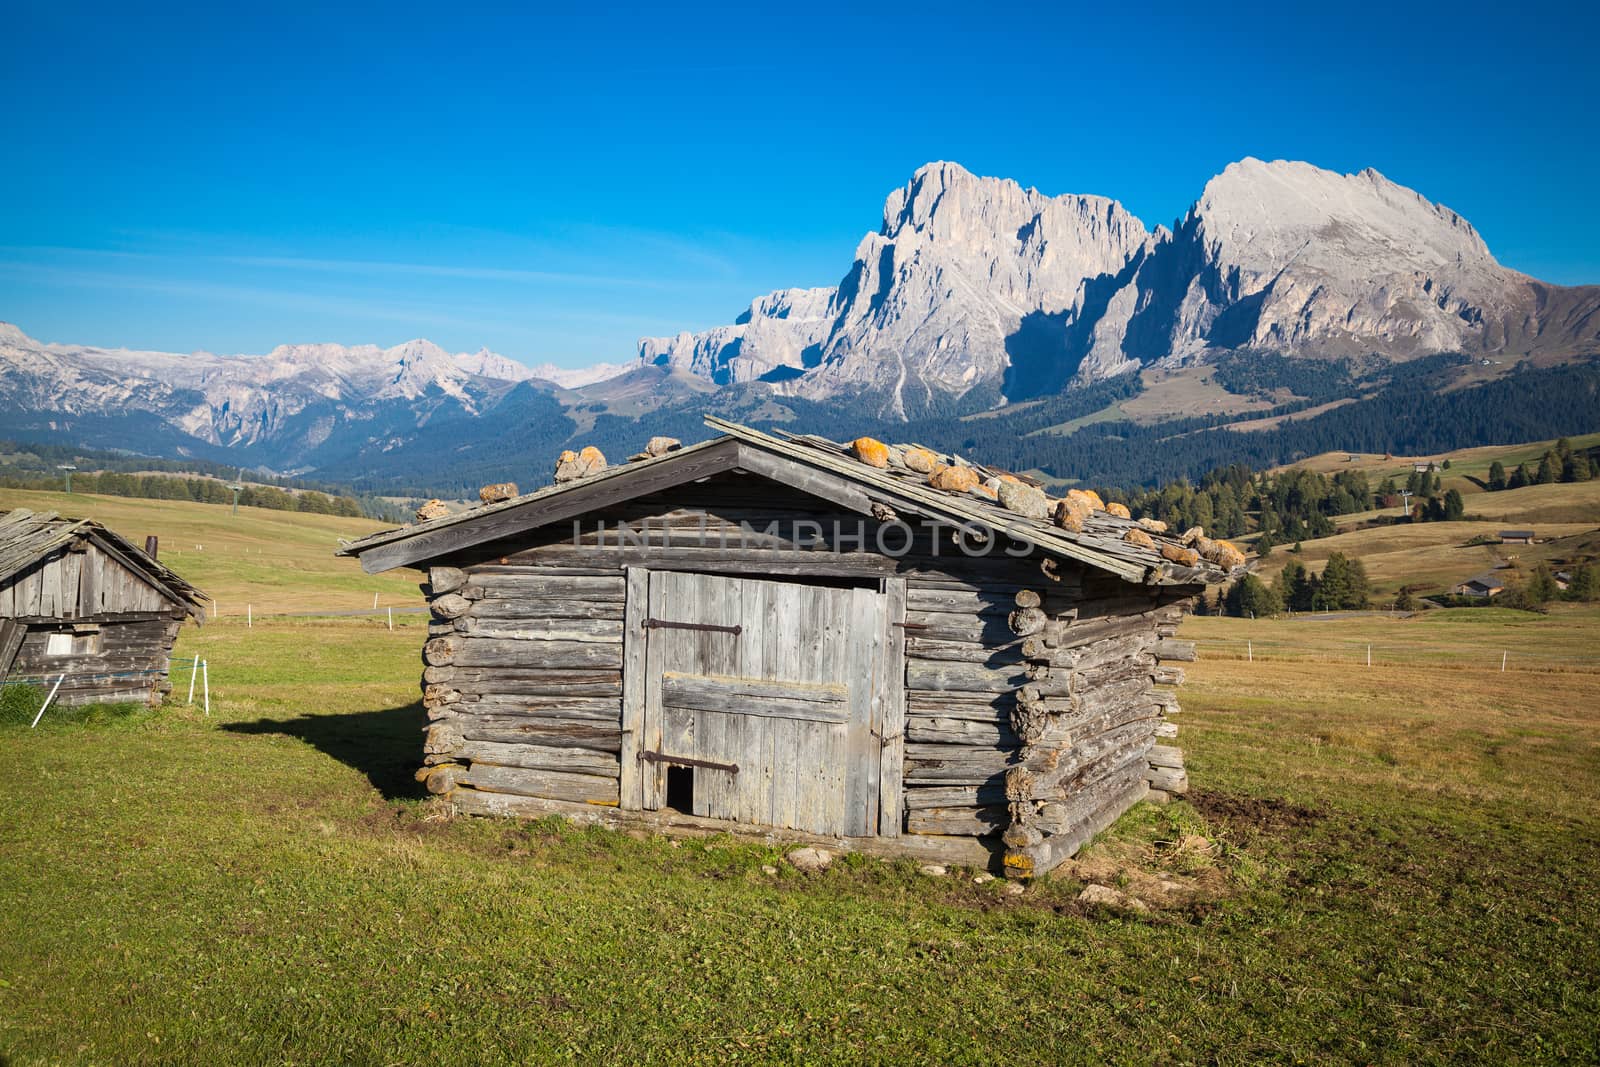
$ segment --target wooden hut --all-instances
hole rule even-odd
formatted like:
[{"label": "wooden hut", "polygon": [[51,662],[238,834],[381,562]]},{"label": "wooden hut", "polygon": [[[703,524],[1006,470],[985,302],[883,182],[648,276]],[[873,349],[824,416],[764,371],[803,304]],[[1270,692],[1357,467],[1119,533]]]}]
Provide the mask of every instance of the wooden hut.
[{"label": "wooden hut", "polygon": [[585,457],[586,478],[366,538],[341,549],[373,573],[404,566],[426,570],[433,618],[422,658],[427,727],[422,778],[463,812],[509,815],[562,813],[613,823],[760,830],[862,850],[984,865],[997,856],[1018,877],[1049,870],[1152,789],[1182,792],[1186,782],[1170,716],[1179,710],[1172,692],[1194,647],[1173,637],[1185,602],[1244,562],[1234,548],[1189,530],[1182,538],[1085,493],[1055,501],[1023,480],[948,456],[863,440],[847,446],[812,436],[776,437],[711,418],[717,439],[608,468]]},{"label": "wooden hut", "polygon": [[171,688],[168,672],[171,649],[184,619],[204,620],[204,594],[134,544],[98,523],[18,510],[0,513],[0,677],[9,682],[28,680],[51,688],[60,679],[55,701],[74,704],[108,701],[157,701]]}]

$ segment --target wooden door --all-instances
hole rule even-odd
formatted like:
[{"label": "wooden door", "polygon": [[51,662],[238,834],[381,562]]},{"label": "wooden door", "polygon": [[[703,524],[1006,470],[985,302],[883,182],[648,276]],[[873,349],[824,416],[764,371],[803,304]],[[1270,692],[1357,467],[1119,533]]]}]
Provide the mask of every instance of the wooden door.
[{"label": "wooden door", "polygon": [[689,573],[652,571],[645,581],[630,581],[630,591],[643,594],[646,611],[631,610],[627,642],[643,644],[624,657],[631,668],[643,668],[643,686],[633,687],[642,705],[636,737],[640,807],[657,810],[669,802],[669,780],[694,815],[834,835],[860,836],[879,832],[884,693],[891,688],[884,656],[889,646],[886,595],[874,589],[840,589]]}]

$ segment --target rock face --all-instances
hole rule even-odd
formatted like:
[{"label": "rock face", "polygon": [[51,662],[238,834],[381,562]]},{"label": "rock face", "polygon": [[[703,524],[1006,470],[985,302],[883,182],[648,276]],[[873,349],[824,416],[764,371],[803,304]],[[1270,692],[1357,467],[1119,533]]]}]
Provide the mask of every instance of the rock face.
[{"label": "rock face", "polygon": [[641,361],[677,367],[719,383],[765,381],[778,392],[818,400],[849,395],[874,400],[885,414],[905,416],[970,393],[1018,400],[1112,377],[1154,363],[1243,348],[1310,356],[1373,354],[1399,360],[1443,351],[1490,353],[1563,352],[1600,344],[1600,287],[1552,287],[1498,265],[1470,222],[1370,169],[1347,176],[1302,163],[1245,159],[1212,180],[1174,232],[1147,229],[1115,201],[1095,196],[1046,196],[1011,181],[976,177],[953,163],[930,163],[886,199],[881,230],[863,239],[843,280],[835,289],[783,290],[756,301],[734,326],[640,342]]},{"label": "rock face", "polygon": [[786,372],[798,372],[816,363],[818,348],[830,325],[828,312],[835,290],[827,288],[779,290],[758,299],[732,324],[696,334],[685,332],[669,338],[644,338],[638,343],[641,363],[684,370],[720,384],[735,384],[770,378],[781,381]]},{"label": "rock face", "polygon": [[[1010,181],[976,177],[953,163],[932,163],[918,170],[908,185],[892,193],[884,205],[882,230],[863,239],[843,281],[834,289],[783,290],[756,301],[734,326],[640,342],[640,361],[682,367],[718,382],[769,381],[781,392],[820,400],[848,392],[882,395],[887,410],[903,415],[931,404],[936,394],[961,395],[983,384],[999,390],[1015,356],[1031,371],[1040,352],[1093,302],[1089,281],[1122,273],[1148,237],[1143,224],[1114,201],[1092,196],[1049,197]],[[1050,392],[1066,383],[1041,377],[1026,388]]]}]

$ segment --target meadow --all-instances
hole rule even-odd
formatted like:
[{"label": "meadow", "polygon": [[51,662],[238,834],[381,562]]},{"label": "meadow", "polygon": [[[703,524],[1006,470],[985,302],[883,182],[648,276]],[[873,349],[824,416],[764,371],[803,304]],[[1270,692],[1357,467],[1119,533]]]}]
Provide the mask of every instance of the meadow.
[{"label": "meadow", "polygon": [[[421,619],[276,620],[186,628],[178,653],[211,663],[212,715],[183,703],[103,723],[1,729],[5,907],[0,910],[0,1053],[12,1063],[483,1063],[622,1058],[646,1062],[989,1062],[1021,1056],[1053,1062],[1552,1061],[1596,1058],[1600,922],[1592,857],[1600,840],[1600,663],[1535,661],[1538,650],[1582,657],[1600,630],[1594,609],[1566,608],[1547,617],[1486,610],[1267,622],[1193,618],[1185,626],[1202,650],[1183,693],[1182,736],[1195,789],[1184,802],[1132,811],[1070,867],[1014,896],[965,872],[926,878],[910,863],[851,858],[813,876],[783,865],[780,845],[720,838],[671,840],[562,826],[452,818],[413,782],[423,717],[415,693]],[[1090,878],[1150,899],[1146,914],[1081,906],[1075,897]],[[1353,652],[1367,643],[1406,651],[1366,668]],[[1501,673],[1500,646],[1518,650]]]},{"label": "meadow", "polygon": [[[423,617],[293,617],[267,608],[368,609],[372,596],[415,605],[415,575],[370,577],[330,552],[371,523],[204,505],[7,493],[0,505],[91,512],[129,534],[159,533],[165,559],[227,602],[257,604],[253,628],[235,613],[182,632],[169,704],[82,716],[50,712],[30,731],[33,693],[11,690],[1,720],[0,1063],[515,1063],[626,1058],[638,1062],[1305,1062],[1564,1062],[1600,1059],[1600,913],[1593,859],[1600,842],[1600,608],[1558,604],[1548,616],[1490,608],[1249,620],[1190,618],[1181,635],[1198,643],[1178,717],[1193,790],[1182,802],[1134,809],[1061,870],[1016,895],[968,870],[930,878],[911,864],[848,856],[817,875],[784,864],[780,842],[722,837],[680,839],[454,816],[414,781],[425,717],[416,697]],[[1118,888],[1146,903],[1144,912],[1083,905],[1077,896],[1090,881]],[[209,661],[211,710],[186,702],[188,661]]]}]

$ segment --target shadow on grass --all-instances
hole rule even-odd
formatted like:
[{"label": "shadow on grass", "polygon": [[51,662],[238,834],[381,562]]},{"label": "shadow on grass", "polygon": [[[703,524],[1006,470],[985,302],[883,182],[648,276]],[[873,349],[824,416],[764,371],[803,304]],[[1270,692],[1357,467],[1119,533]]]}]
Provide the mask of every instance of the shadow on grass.
[{"label": "shadow on grass", "polygon": [[225,724],[223,730],[252,735],[277,734],[299,738],[325,754],[365,774],[372,785],[388,800],[425,798],[426,788],[413,777],[423,758],[422,731],[428,721],[420,700],[405,706],[366,712],[320,715],[305,715],[290,719],[265,719]]}]

